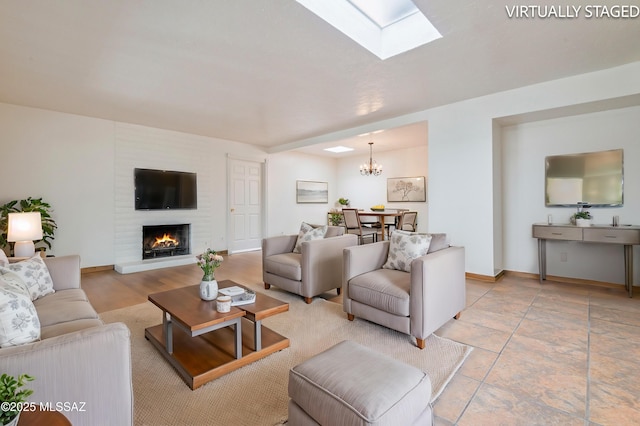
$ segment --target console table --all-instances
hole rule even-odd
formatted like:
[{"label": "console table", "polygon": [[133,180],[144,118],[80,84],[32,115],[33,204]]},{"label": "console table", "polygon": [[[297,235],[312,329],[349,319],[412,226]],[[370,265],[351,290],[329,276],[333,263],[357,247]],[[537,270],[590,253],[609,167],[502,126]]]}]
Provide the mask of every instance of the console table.
[{"label": "console table", "polygon": [[532,224],[532,231],[533,237],[538,239],[538,260],[540,281],[546,280],[546,240],[578,241],[589,243],[619,244],[624,246],[625,288],[628,292],[630,298],[633,294],[633,245],[640,245],[640,226],[619,226],[615,227],[606,225],[595,225],[587,227],[580,227],[569,224]]}]

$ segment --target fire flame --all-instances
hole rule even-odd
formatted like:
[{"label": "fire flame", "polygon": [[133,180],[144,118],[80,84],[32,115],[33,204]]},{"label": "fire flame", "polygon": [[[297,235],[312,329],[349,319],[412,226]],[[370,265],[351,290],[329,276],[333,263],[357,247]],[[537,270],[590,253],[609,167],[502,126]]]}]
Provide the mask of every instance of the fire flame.
[{"label": "fire flame", "polygon": [[152,246],[152,248],[167,248],[176,247],[179,245],[179,241],[173,238],[172,236],[165,233],[162,237],[156,237],[156,239]]}]

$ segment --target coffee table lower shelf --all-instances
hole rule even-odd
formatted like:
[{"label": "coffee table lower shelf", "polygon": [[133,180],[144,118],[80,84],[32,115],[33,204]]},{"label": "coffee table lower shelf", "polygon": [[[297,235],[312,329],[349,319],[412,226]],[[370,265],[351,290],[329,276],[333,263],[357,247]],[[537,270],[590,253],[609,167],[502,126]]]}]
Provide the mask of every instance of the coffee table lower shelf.
[{"label": "coffee table lower shelf", "polygon": [[253,323],[243,317],[242,322],[242,358],[235,359],[234,332],[232,328],[226,327],[195,337],[191,337],[179,327],[173,327],[173,354],[167,353],[162,323],[145,329],[145,336],[178,372],[189,387],[193,390],[219,377],[290,346],[289,339],[264,326],[261,327],[262,350],[254,351]]}]

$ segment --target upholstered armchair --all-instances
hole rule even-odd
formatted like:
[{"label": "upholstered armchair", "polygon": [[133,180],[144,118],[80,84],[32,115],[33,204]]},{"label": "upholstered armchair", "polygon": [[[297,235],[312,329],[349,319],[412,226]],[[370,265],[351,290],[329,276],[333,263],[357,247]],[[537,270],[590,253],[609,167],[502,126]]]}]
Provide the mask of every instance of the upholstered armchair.
[{"label": "upholstered armchair", "polygon": [[433,250],[425,255],[414,259],[410,263],[410,272],[383,268],[388,256],[391,240],[345,248],[344,250],[343,295],[343,308],[351,322],[358,317],[415,337],[417,346],[422,350],[425,345],[425,339],[452,318],[458,318],[466,303],[465,290],[465,253],[463,247],[448,246],[448,244],[432,244]]},{"label": "upholstered armchair", "polygon": [[303,296],[306,303],[311,303],[314,296],[336,289],[339,295],[342,284],[342,250],[346,247],[357,245],[358,239],[356,235],[344,235],[344,228],[337,226],[328,226],[324,238],[307,241],[302,241],[299,245],[299,253],[294,252],[298,238],[298,234],[270,237],[262,240],[262,255],[263,277],[265,289],[269,289],[273,285],[289,292]]}]

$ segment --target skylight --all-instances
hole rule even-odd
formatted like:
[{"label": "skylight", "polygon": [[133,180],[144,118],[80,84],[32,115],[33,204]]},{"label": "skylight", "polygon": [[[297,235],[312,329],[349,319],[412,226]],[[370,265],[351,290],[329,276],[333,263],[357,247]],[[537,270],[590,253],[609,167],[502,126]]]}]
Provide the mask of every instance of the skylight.
[{"label": "skylight", "polygon": [[419,10],[411,0],[397,0],[393,1],[385,0],[346,0],[362,12],[365,16],[371,20],[382,29],[399,21],[415,13],[420,13]]},{"label": "skylight", "polygon": [[442,37],[438,31],[414,4],[412,0],[296,0],[302,5],[383,60],[415,48]]},{"label": "skylight", "polygon": [[339,153],[351,151],[355,150],[352,148],[342,146],[335,146],[337,147],[326,148],[323,150],[335,153]]}]

